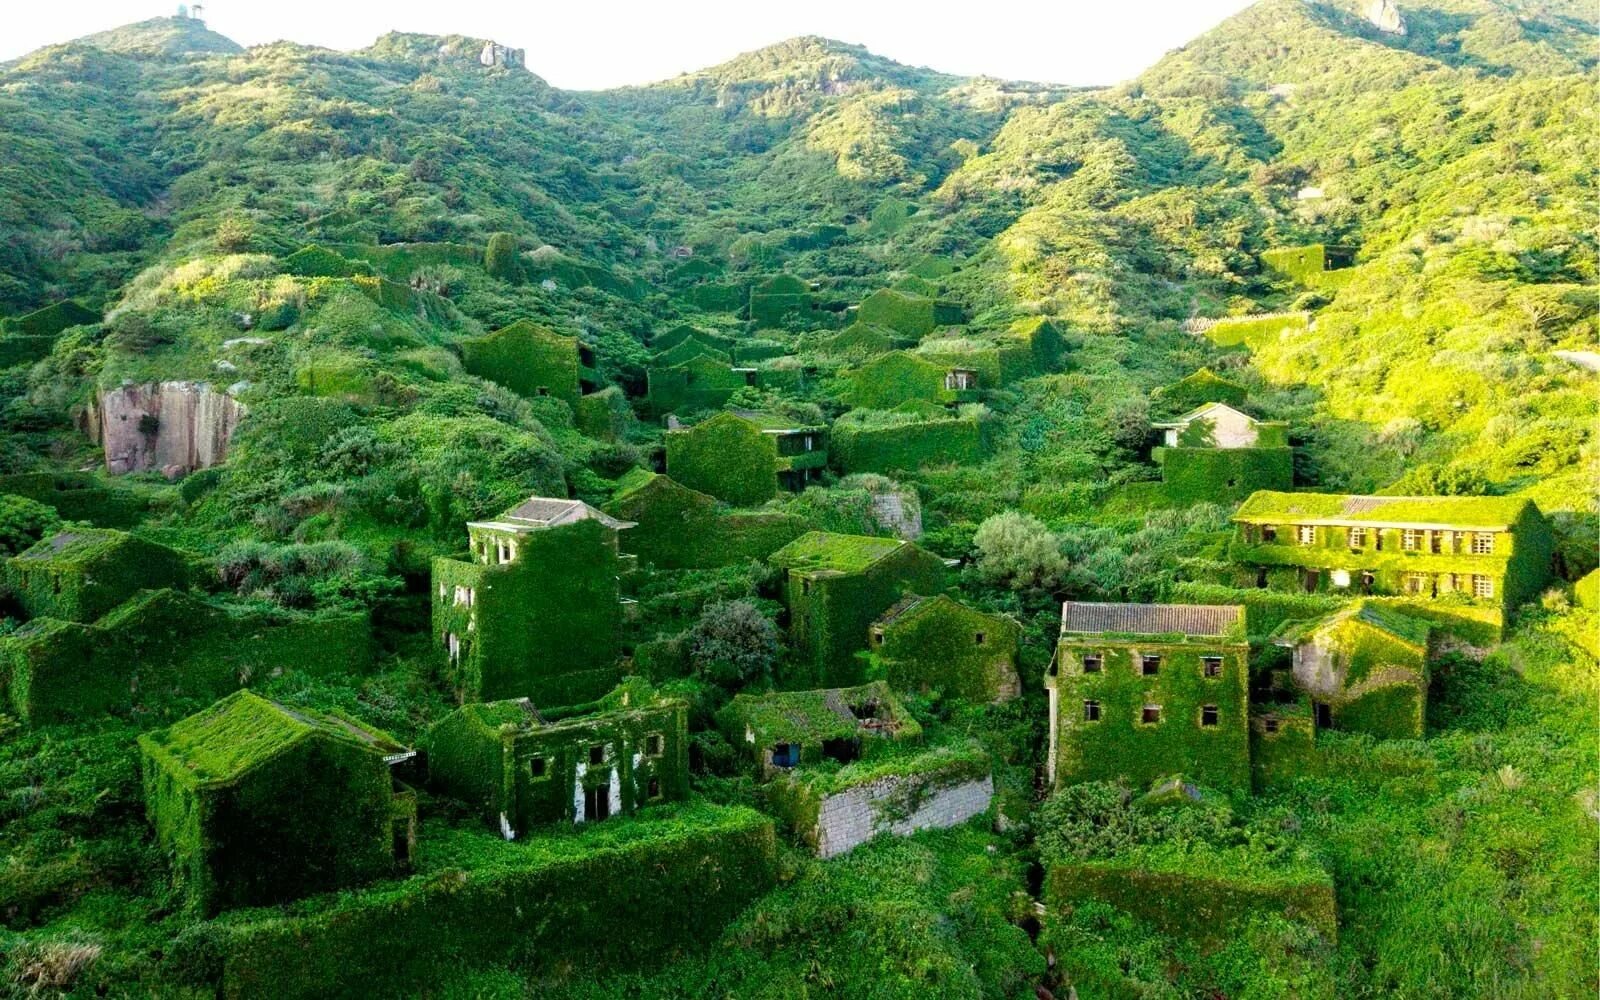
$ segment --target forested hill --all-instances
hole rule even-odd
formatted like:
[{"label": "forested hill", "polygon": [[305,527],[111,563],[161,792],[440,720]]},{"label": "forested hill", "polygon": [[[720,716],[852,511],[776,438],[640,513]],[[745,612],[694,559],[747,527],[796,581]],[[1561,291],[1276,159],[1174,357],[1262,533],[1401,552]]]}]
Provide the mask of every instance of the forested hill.
[{"label": "forested hill", "polygon": [[[764,802],[713,720],[740,688],[799,687],[772,549],[735,559],[763,530],[909,536],[949,567],[954,597],[1019,625],[1021,695],[999,706],[918,692],[907,709],[933,737],[981,741],[1004,827],[873,846],[827,865],[782,842],[782,884],[654,970],[543,969],[531,996],[1020,996],[1044,982],[1114,984],[1095,996],[1573,996],[1593,993],[1595,615],[1597,424],[1597,33],[1589,0],[1262,0],[1125,82],[1091,88],[944,74],[821,37],[800,37],[652,84],[587,93],[553,88],[508,40],[391,32],[350,53],[281,41],[244,49],[191,17],[157,18],[42,49],[0,66],[0,850],[0,995],[162,995],[172,968],[210,984],[200,945],[264,915],[204,921],[185,911],[144,819],[134,740],[211,704],[189,692],[54,726],[13,717],[12,649],[44,631],[6,588],[5,560],[83,521],[182,550],[198,570],[195,603],[220,621],[357,622],[367,659],[347,676],[297,662],[227,679],[295,704],[342,711],[413,746],[456,705],[432,601],[434,562],[463,553],[467,528],[538,495],[616,507],[665,495],[710,525],[678,566],[628,554],[619,673],[639,673],[689,704],[694,810]],[[1422,739],[1332,733],[1326,774],[1148,824],[1110,784],[1041,802],[1047,670],[1065,602],[1279,603],[1250,655],[1282,668],[1271,628],[1336,608],[1351,593],[1280,593],[1229,560],[1231,521],[1259,467],[1181,483],[1164,480],[1158,423],[1223,400],[1283,437],[1276,487],[1332,493],[1533,498],[1554,530],[1552,572],[1501,633],[1457,642],[1434,677]],[[1298,921],[1267,921],[1218,951],[1091,906],[1040,938],[1029,868],[1048,850],[1121,852],[1140,839],[1207,838],[1311,861],[1337,886],[1338,939]],[[671,433],[729,411],[764,433],[801,428],[829,454],[783,455],[782,488],[750,500],[670,487]],[[464,808],[423,797],[423,825],[449,834],[443,857],[489,865]],[[734,670],[696,646],[733,606],[758,647]],[[497,968],[433,996],[520,996],[529,983]],[[1483,596],[1452,569],[1449,600],[1468,606]],[[84,963],[52,980],[62,947]],[[142,629],[142,606],[112,624]]]}]

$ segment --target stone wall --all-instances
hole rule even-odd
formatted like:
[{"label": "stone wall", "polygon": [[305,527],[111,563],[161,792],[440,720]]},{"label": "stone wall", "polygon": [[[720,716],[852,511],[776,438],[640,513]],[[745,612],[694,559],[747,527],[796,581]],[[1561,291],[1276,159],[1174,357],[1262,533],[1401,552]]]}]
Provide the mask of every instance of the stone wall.
[{"label": "stone wall", "polygon": [[235,399],[203,382],[172,381],[156,383],[128,384],[103,392],[88,414],[86,431],[104,450],[107,471],[114,475],[154,469],[174,477],[224,462],[232,435],[245,411]]},{"label": "stone wall", "polygon": [[904,836],[922,829],[951,827],[982,813],[989,808],[993,792],[992,777],[909,794],[916,807],[904,818],[890,818],[895,802],[907,800],[909,786],[933,784],[938,776],[890,777],[827,796],[819,807],[816,846],[819,857],[827,858],[846,853],[881,832]]}]

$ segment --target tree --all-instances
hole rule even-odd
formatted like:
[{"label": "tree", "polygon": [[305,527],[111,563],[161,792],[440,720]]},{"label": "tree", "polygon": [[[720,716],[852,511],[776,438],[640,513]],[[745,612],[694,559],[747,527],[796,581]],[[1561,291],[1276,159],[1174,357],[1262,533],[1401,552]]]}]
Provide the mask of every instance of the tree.
[{"label": "tree", "polygon": [[61,521],[53,508],[28,498],[14,495],[0,495],[0,556],[14,555],[26,549],[56,528]]},{"label": "tree", "polygon": [[975,569],[978,576],[988,582],[1012,586],[1051,589],[1058,585],[1069,565],[1061,550],[1059,539],[1034,517],[1013,510],[989,517],[980,524],[974,537],[974,545],[979,554]]},{"label": "tree", "polygon": [[724,687],[737,687],[769,675],[780,648],[778,629],[751,600],[741,599],[707,605],[689,634],[691,661],[697,673]]}]

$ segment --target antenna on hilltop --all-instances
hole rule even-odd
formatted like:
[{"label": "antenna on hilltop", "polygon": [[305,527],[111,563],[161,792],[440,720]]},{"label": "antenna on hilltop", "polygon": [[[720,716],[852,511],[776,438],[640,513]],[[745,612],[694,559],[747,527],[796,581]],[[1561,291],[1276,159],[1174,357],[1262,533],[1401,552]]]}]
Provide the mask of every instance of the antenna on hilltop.
[{"label": "antenna on hilltop", "polygon": [[203,11],[204,7],[200,4],[194,4],[190,11],[192,19],[198,21],[202,20]]}]

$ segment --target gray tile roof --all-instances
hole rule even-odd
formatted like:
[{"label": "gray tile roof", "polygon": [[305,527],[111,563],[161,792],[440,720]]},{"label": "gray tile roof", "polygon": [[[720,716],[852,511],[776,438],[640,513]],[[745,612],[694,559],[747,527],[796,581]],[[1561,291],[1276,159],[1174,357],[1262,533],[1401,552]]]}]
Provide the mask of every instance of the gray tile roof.
[{"label": "gray tile roof", "polygon": [[1178,633],[1199,637],[1221,637],[1242,619],[1242,606],[1229,606],[1064,602],[1062,614],[1062,633],[1117,633],[1159,635]]},{"label": "gray tile roof", "polygon": [[519,505],[501,515],[500,520],[513,523],[522,522],[534,527],[547,527],[569,524],[586,519],[594,519],[613,529],[619,529],[633,526],[631,522],[620,521],[581,501],[572,499],[536,497],[529,498]]}]

